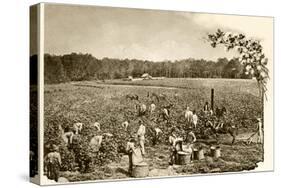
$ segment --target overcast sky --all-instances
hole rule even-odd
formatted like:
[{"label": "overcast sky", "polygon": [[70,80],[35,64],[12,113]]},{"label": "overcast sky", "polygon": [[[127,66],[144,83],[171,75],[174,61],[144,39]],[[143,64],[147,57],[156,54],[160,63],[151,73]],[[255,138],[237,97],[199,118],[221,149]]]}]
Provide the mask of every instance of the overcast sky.
[{"label": "overcast sky", "polygon": [[45,53],[60,55],[73,52],[89,53],[98,58],[106,57],[123,59],[125,58],[134,59],[132,58],[157,61],[164,60],[178,60],[188,58],[202,58],[210,60],[215,60],[219,57],[225,57],[230,58],[236,55],[234,52],[225,52],[224,48],[212,48],[208,43],[204,42],[203,38],[208,33],[214,32],[219,28],[226,31],[231,31],[244,33],[249,37],[257,38],[261,40],[268,53],[272,51],[272,18],[206,14],[181,12],[115,8],[111,8],[88,6],[70,6],[49,4],[45,8]]}]

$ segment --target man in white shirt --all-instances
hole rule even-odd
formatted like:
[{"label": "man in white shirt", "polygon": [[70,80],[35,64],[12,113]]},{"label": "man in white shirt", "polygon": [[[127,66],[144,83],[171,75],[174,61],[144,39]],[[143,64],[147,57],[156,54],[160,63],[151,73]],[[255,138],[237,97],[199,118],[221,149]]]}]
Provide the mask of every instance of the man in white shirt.
[{"label": "man in white shirt", "polygon": [[192,120],[194,128],[196,129],[198,121],[198,117],[195,110],[193,112]]},{"label": "man in white shirt", "polygon": [[191,112],[189,107],[187,107],[185,111],[185,118],[188,124],[190,125],[192,123],[192,119],[193,115],[192,110]]},{"label": "man in white shirt", "polygon": [[143,124],[142,120],[139,120],[139,128],[137,132],[138,140],[141,147],[141,151],[144,156],[145,154],[145,150],[144,146],[145,138],[146,128]]},{"label": "man in white shirt", "polygon": [[153,141],[153,145],[155,145],[159,142],[159,138],[162,133],[163,133],[161,129],[157,127],[155,128],[154,129],[155,132],[154,135],[155,133]]},{"label": "man in white shirt", "polygon": [[263,135],[262,122],[261,118],[258,118],[257,121],[258,121],[257,125],[258,133],[258,138],[257,143],[262,143],[263,141]]},{"label": "man in white shirt", "polygon": [[150,106],[150,113],[152,113],[156,110],[156,106],[153,102]]}]

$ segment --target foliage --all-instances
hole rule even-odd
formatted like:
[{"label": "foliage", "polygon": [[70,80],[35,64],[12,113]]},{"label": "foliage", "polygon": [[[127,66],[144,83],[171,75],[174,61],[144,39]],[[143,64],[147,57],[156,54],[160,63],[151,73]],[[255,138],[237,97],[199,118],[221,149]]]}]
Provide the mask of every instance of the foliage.
[{"label": "foliage", "polygon": [[240,65],[238,59],[233,59],[229,60],[225,58],[220,58],[216,61],[209,61],[202,59],[198,60],[190,58],[176,61],[163,61],[159,62],[147,61],[132,59],[112,59],[108,58],[98,59],[89,54],[80,54],[72,53],[60,56],[45,54],[45,83],[51,84],[72,81],[76,81],[100,79],[100,80],[109,79],[116,79],[127,78],[128,76],[139,77],[144,73],[148,73],[154,77],[184,78],[190,77],[195,78],[251,78],[251,75],[247,75],[243,73],[243,70]]},{"label": "foliage", "polygon": [[249,74],[253,76],[257,80],[259,88],[260,88],[262,93],[266,93],[266,83],[269,78],[268,69],[266,66],[268,62],[268,60],[263,52],[263,48],[259,40],[249,39],[248,40],[244,34],[231,33],[229,32],[224,32],[218,29],[216,33],[208,35],[208,41],[210,42],[211,46],[215,48],[219,45],[224,45],[227,51],[233,49],[237,50],[239,54],[239,60],[243,67],[245,74]]},{"label": "foliage", "polygon": [[[170,90],[164,89],[154,89],[142,87],[125,87],[121,89],[118,87],[108,87],[100,88],[75,86],[71,84],[46,85],[44,101],[44,126],[45,131],[44,138],[44,144],[45,148],[49,145],[54,143],[59,145],[61,154],[63,159],[63,166],[62,170],[74,171],[78,169],[81,173],[93,172],[98,168],[104,167],[106,164],[119,161],[127,142],[131,136],[134,136],[138,128],[138,119],[142,119],[147,129],[145,146],[152,146],[154,135],[153,128],[158,127],[164,132],[160,137],[160,144],[167,144],[172,127],[177,127],[179,131],[178,134],[185,137],[187,125],[184,120],[183,113],[187,105],[193,110],[196,110],[199,117],[198,127],[195,131],[198,138],[205,133],[200,130],[204,130],[205,122],[213,117],[205,116],[201,110],[205,102],[209,100],[210,88],[206,86],[205,81],[199,80],[189,80],[167,79],[164,84],[177,84],[180,88],[187,85],[191,88]],[[246,81],[222,80],[219,81],[214,80],[208,85],[214,85],[215,91],[215,96],[220,96],[215,99],[215,105],[219,107],[223,104],[227,109],[229,119],[233,120],[233,124],[238,125],[242,120],[246,122],[242,128],[249,130],[255,128],[252,121],[262,110],[260,102],[257,97],[253,95],[254,87],[254,82],[250,80]],[[75,122],[83,122],[84,126],[81,134],[74,137],[72,147],[66,146],[61,137],[60,126],[63,129],[70,129]],[[136,102],[125,98],[126,94],[137,94],[141,103],[146,104],[148,107],[153,101],[156,105],[156,110],[153,114],[147,113],[143,117],[139,117],[136,112],[135,106]],[[93,152],[89,144],[90,140],[96,135],[102,135],[105,133],[112,133],[112,137],[104,137],[101,147],[98,153]],[[168,103],[172,103],[171,114],[168,122],[163,119],[161,115],[161,108]],[[167,95],[168,101],[161,100],[159,103],[152,98],[147,97],[147,92],[164,93]],[[95,121],[101,123],[101,131],[99,132],[92,126]],[[128,119],[130,127],[126,131],[120,124]],[[238,83],[244,90],[236,89]],[[160,81],[156,83],[149,81],[153,84],[159,84]],[[49,150],[44,149],[45,155]],[[227,85],[232,87],[224,87]],[[251,93],[247,92],[250,89]]]}]

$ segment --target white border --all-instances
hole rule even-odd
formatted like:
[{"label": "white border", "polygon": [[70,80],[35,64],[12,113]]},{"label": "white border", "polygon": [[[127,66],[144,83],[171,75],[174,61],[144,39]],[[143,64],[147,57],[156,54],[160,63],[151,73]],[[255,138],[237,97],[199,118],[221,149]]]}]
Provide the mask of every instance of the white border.
[{"label": "white border", "polygon": [[[255,169],[250,171],[230,172],[217,173],[195,174],[191,174],[172,176],[162,176],[142,178],[133,178],[115,179],[97,180],[81,181],[65,183],[57,183],[51,184],[42,182],[43,172],[43,166],[44,130],[44,4],[51,4],[71,6],[91,6],[109,8],[127,8],[125,7],[119,7],[99,5],[72,4],[56,3],[39,3],[40,9],[40,19],[39,23],[40,27],[39,33],[40,37],[39,54],[40,58],[39,62],[40,66],[39,65],[40,82],[39,86],[40,94],[39,93],[40,101],[40,109],[39,107],[40,115],[40,125],[39,129],[40,135],[40,150],[39,154],[40,168],[39,172],[40,176],[40,185],[54,185],[77,184],[91,183],[108,182],[127,181],[144,180],[151,179],[174,178],[189,177],[204,176],[223,175],[236,174],[247,173],[266,172],[270,172],[274,171],[274,143],[273,141],[274,137],[273,129],[274,131],[273,118],[273,92],[274,76],[273,72],[274,60],[274,42],[274,33],[272,33],[272,53],[269,58],[273,61],[269,63],[269,69],[270,79],[267,84],[268,89],[267,93],[268,101],[264,100],[264,162],[259,164],[259,166]],[[199,14],[212,14],[240,16],[252,16],[254,15],[249,15],[229,14],[219,13],[197,12],[180,10],[176,10],[140,8],[134,8],[133,9],[147,10],[164,11],[176,11],[191,12]],[[255,17],[265,17],[272,18],[273,24],[273,28],[274,26],[274,17],[266,16],[254,16]],[[274,27],[271,31],[274,32]]]}]

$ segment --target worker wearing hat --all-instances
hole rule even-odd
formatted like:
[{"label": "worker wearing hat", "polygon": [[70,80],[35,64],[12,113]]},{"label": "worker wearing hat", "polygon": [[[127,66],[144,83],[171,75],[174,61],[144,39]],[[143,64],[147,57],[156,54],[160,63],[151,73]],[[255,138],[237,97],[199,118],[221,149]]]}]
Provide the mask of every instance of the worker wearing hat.
[{"label": "worker wearing hat", "polygon": [[129,141],[127,143],[126,150],[128,154],[129,158],[129,167],[128,171],[130,175],[131,174],[133,169],[133,162],[132,155],[134,148],[135,150],[135,145],[137,141],[135,137],[131,136],[130,135]]},{"label": "worker wearing hat", "polygon": [[61,165],[61,156],[59,152],[59,147],[55,145],[53,145],[50,150],[50,153],[47,154],[45,158],[45,161],[47,169],[47,177],[52,180],[55,180],[57,183],[59,176],[59,172]]},{"label": "worker wearing hat", "polygon": [[257,143],[262,143],[263,141],[263,132],[262,123],[262,119],[261,118],[257,118],[257,122],[258,136]]}]

